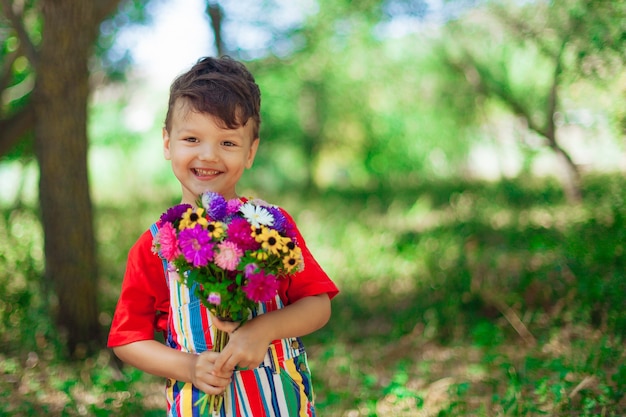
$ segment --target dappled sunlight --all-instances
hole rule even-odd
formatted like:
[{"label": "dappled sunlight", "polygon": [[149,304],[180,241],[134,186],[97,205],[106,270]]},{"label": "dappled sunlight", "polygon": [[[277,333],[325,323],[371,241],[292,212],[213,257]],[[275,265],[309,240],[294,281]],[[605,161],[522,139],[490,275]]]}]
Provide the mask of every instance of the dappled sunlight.
[{"label": "dappled sunlight", "polygon": [[[268,197],[273,201],[282,200],[297,221],[311,251],[343,290],[334,301],[331,321],[319,331],[305,337],[321,414],[332,417],[384,415],[404,416],[467,415],[517,415],[610,407],[626,410],[620,379],[626,370],[621,332],[624,322],[619,308],[623,257],[623,206],[618,197],[623,193],[622,181],[589,180],[589,203],[568,207],[559,194],[533,198],[534,187],[457,184],[395,191],[388,200],[384,194],[341,195],[332,193],[312,201],[299,194]],[[158,415],[163,409],[162,380],[127,367],[120,368],[107,349],[74,365],[57,360],[64,348],[34,282],[42,273],[42,234],[34,212],[24,207],[6,212],[0,233],[9,239],[0,239],[3,288],[0,312],[3,316],[0,389],[16,393],[4,408],[16,412],[79,415],[102,410],[118,415]],[[100,263],[100,323],[106,332],[118,296],[128,248],[169,203],[165,201],[130,201],[120,205],[99,205],[95,213]],[[24,333],[20,325],[30,320],[38,324]],[[597,194],[598,183],[607,188],[606,193]],[[503,198],[513,188],[516,197]]]},{"label": "dappled sunlight", "polygon": [[[111,366],[112,352],[103,349],[95,358],[88,358],[80,363],[57,364],[51,357],[40,357],[34,352],[29,352],[25,362],[0,355],[0,374],[3,378],[0,384],[5,388],[10,385],[14,394],[9,400],[10,408],[15,415],[22,415],[23,409],[20,404],[29,401],[33,411],[55,415],[66,415],[67,410],[73,410],[74,415],[91,415],[94,409],[100,409],[106,405],[116,414],[122,411],[127,415],[134,410],[143,415],[143,410],[162,410],[164,406],[163,385],[161,379],[128,369],[123,372]],[[129,407],[129,402],[137,404]]]},{"label": "dappled sunlight", "polygon": [[[260,145],[253,167],[236,186],[240,196],[262,198],[292,214],[316,260],[340,288],[328,325],[304,338],[312,368],[318,415],[325,417],[431,416],[555,416],[616,417],[626,415],[626,203],[624,128],[626,124],[624,2],[575,0],[559,1],[306,0],[234,1],[209,0],[68,2],[4,1],[0,14],[0,415],[66,417],[89,416],[161,416],[164,411],[163,380],[121,364],[105,346],[131,247],[166,208],[180,202],[180,185],[163,155],[162,128],[170,81],[203,55],[229,55],[245,62],[262,94]],[[224,173],[221,161],[204,162],[202,167]],[[186,143],[205,138],[193,131]]]},{"label": "dappled sunlight", "polygon": [[[36,213],[26,208],[16,208],[4,213],[0,221],[0,344],[8,346],[13,344],[12,336],[15,329],[20,329],[24,322],[29,322],[37,310],[48,304],[46,298],[41,290],[42,286],[46,288],[46,283],[42,283],[40,278],[43,273],[43,233]],[[34,322],[29,324],[28,340],[33,344],[45,332],[44,327],[40,323]]]},{"label": "dappled sunlight", "polygon": [[[341,339],[311,349],[314,373],[323,369],[321,381],[324,385],[324,392],[320,398],[321,404],[333,405],[334,416],[368,416],[375,412],[379,415],[418,416],[433,416],[452,412],[473,414],[480,409],[484,415],[506,413],[510,396],[531,396],[544,385],[534,381],[546,381],[562,390],[562,395],[574,403],[585,399],[586,394],[581,389],[596,391],[604,389],[603,383],[596,378],[590,379],[583,369],[590,359],[606,364],[623,362],[626,358],[613,342],[609,342],[597,332],[589,333],[589,328],[578,326],[579,330],[573,334],[570,329],[555,329],[550,341],[543,347],[528,347],[512,344],[475,344],[447,345],[425,339],[419,331],[400,338],[392,338],[387,341],[367,339],[367,343],[346,345]],[[534,397],[532,406],[550,413],[563,408],[563,404],[555,400],[560,394],[546,392],[545,396]],[[550,350],[545,348],[557,339],[567,342],[567,349]],[[613,352],[618,355],[611,359],[598,357],[604,352]],[[344,395],[353,398],[354,403],[346,399],[340,400]]]}]

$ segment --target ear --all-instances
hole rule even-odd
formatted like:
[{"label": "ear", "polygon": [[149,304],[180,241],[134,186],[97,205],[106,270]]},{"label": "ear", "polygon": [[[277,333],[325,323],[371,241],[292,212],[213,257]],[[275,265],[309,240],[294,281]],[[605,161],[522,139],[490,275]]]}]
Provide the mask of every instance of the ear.
[{"label": "ear", "polygon": [[169,134],[165,127],[162,129],[163,145],[163,150],[164,156],[166,160],[170,160],[171,159],[170,150],[170,139]]},{"label": "ear", "polygon": [[246,162],[246,168],[249,169],[252,167],[257,150],[259,145],[260,140],[257,136],[257,138],[254,138],[250,146]]}]

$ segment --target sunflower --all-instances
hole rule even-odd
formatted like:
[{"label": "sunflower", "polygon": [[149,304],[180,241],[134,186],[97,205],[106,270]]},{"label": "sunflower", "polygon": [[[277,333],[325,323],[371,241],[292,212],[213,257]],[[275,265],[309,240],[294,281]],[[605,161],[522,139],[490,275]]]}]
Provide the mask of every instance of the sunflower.
[{"label": "sunflower", "polygon": [[195,210],[195,212],[193,208],[188,208],[186,212],[182,216],[179,226],[179,230],[182,230],[195,227],[196,224],[200,224],[204,229],[208,224],[208,220],[203,216],[204,212],[204,208],[199,208]]},{"label": "sunflower", "polygon": [[289,251],[282,259],[283,261],[283,265],[287,270],[288,273],[292,273],[301,270],[302,264],[303,264],[301,251],[299,247],[294,250]]},{"label": "sunflower", "polygon": [[256,236],[256,240],[260,242],[263,249],[270,253],[275,255],[279,255],[283,248],[284,243],[284,239],[277,231],[273,229],[265,228],[261,235]]},{"label": "sunflower", "polygon": [[283,252],[287,253],[288,252],[294,251],[295,249],[299,249],[296,244],[291,238],[287,237],[283,237]]},{"label": "sunflower", "polygon": [[224,233],[224,225],[222,222],[216,221],[207,224],[206,229],[211,237],[214,239],[220,239]]},{"label": "sunflower", "polygon": [[266,229],[264,226],[257,226],[251,225],[250,230],[251,228],[251,235],[255,240],[256,242],[261,243],[263,240],[263,235]]}]

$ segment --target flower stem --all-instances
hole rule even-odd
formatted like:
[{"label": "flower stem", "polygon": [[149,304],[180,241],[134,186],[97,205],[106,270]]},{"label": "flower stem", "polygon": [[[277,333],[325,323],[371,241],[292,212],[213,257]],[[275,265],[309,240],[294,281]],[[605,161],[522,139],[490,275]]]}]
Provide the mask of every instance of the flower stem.
[{"label": "flower stem", "polygon": [[[224,398],[223,393],[218,395],[212,395],[208,396],[208,403],[209,409],[208,411],[210,415],[219,414],[221,410],[223,403]],[[214,332],[215,342],[212,350],[215,352],[221,352],[228,342],[228,333],[227,333],[215,328],[215,334]]]}]

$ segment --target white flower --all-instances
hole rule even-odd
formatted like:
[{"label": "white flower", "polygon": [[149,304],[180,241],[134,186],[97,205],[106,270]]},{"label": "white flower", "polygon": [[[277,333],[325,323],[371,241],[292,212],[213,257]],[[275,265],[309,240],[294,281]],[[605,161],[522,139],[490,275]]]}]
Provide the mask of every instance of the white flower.
[{"label": "white flower", "polygon": [[213,197],[209,192],[206,192],[201,195],[201,200],[202,206],[207,212],[210,207],[210,203]]},{"label": "white flower", "polygon": [[270,212],[265,208],[248,203],[244,203],[240,208],[240,211],[246,219],[252,226],[257,227],[261,225],[272,226],[274,222],[274,219]]}]

